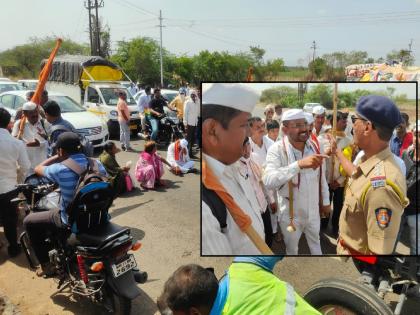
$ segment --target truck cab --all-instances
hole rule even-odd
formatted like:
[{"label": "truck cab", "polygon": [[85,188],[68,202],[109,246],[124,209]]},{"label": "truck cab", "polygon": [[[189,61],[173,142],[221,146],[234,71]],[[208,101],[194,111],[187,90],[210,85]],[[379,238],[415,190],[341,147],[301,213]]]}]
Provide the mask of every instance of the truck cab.
[{"label": "truck cab", "polygon": [[129,128],[134,132],[140,132],[141,123],[136,102],[127,89],[121,85],[117,83],[91,82],[85,90],[84,97],[84,107],[89,111],[97,115],[101,116],[101,118],[105,120],[108,126],[109,133],[114,136],[119,135],[118,112],[117,114],[118,93],[120,91],[124,91],[127,96],[126,102],[130,111],[130,121]]}]

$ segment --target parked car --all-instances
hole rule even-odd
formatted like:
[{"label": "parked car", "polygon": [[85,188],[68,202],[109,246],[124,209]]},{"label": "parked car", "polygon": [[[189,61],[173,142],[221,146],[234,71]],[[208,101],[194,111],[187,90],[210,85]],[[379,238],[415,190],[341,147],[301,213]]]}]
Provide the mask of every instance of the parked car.
[{"label": "parked car", "polygon": [[[94,147],[102,147],[108,140],[109,136],[107,124],[96,115],[88,111],[71,98],[61,93],[55,92],[49,92],[49,99],[57,102],[60,106],[63,118],[67,120],[76,128],[78,133],[85,135],[92,143]],[[16,112],[26,101],[26,91],[8,91],[0,94],[0,102],[11,114],[13,118]]]},{"label": "parked car", "polygon": [[319,103],[305,103],[304,108],[303,106],[303,111],[307,112],[312,114],[313,108],[316,106],[322,105]]},{"label": "parked car", "polygon": [[20,84],[22,89],[25,90],[35,90],[38,83],[38,80],[32,79],[24,79],[20,80],[17,80],[18,84]]},{"label": "parked car", "polygon": [[0,77],[0,81],[10,82],[14,82],[10,79],[5,77]]},{"label": "parked car", "polygon": [[14,91],[21,90],[21,86],[16,82],[10,81],[1,81],[0,79],[0,93],[6,92],[9,91]]}]

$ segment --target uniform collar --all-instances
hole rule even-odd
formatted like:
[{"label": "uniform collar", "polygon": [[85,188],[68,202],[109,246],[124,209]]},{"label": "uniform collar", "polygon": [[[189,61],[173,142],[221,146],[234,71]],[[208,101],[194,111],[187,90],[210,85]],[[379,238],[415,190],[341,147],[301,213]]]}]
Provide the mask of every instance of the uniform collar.
[{"label": "uniform collar", "polygon": [[365,161],[359,164],[359,167],[365,176],[381,161],[386,159],[387,158],[392,155],[392,153],[389,147],[386,148],[380,152],[374,155]]}]

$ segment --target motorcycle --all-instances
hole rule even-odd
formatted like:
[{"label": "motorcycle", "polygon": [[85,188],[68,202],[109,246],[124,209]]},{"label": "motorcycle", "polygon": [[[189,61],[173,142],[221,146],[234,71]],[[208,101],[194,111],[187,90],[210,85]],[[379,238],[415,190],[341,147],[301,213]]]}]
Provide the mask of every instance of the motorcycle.
[{"label": "motorcycle", "polygon": [[[50,263],[54,266],[56,271],[54,279],[57,283],[57,291],[54,296],[69,287],[72,294],[89,299],[93,302],[102,305],[108,313],[117,314],[130,314],[132,300],[141,293],[135,282],[142,283],[147,282],[147,272],[140,272],[137,268],[137,263],[132,252],[140,249],[141,245],[140,241],[134,241],[129,228],[119,226],[111,222],[107,222],[83,233],[73,234],[69,228],[63,228],[58,231],[48,232],[46,240]],[[25,198],[16,198],[12,202],[23,205],[26,214],[32,212],[53,210],[59,208],[60,192],[55,190],[56,185],[45,178],[32,175],[26,179],[24,184],[17,185],[17,189],[23,194]],[[23,232],[20,236],[20,242],[29,264],[33,269],[38,264],[27,233]]]},{"label": "motorcycle", "polygon": [[[314,284],[304,295],[305,300],[324,314],[357,314],[400,315],[407,298],[420,298],[420,258],[413,256],[400,257],[392,256],[353,256],[353,262],[361,275],[357,282],[334,278],[322,280]],[[398,301],[393,311],[385,301],[385,296],[391,292],[399,296]]]},{"label": "motorcycle", "polygon": [[[165,113],[161,115],[158,119],[159,124],[157,142],[163,143],[167,146],[175,137],[178,139],[184,138],[179,126],[181,123],[177,117],[172,112],[177,112],[172,110],[165,106],[164,109]],[[147,119],[146,127],[150,136],[152,132],[152,128],[149,121]]]}]

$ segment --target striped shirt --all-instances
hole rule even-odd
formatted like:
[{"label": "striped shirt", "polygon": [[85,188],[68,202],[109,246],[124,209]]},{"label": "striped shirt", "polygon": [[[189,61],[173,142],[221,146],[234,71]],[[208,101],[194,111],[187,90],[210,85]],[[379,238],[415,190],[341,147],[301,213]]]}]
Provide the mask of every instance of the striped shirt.
[{"label": "striped shirt", "polygon": [[[58,184],[61,191],[60,213],[62,222],[67,225],[68,223],[68,216],[66,213],[66,209],[70,202],[72,201],[79,177],[75,172],[71,170],[66,166],[60,163],[57,163],[46,167],[44,171],[44,175],[49,179]],[[84,154],[78,153],[70,156],[74,161],[82,167],[86,168],[88,164],[88,160]],[[95,160],[98,165],[99,172],[104,176],[108,175],[107,174],[105,169],[99,161]]]}]

